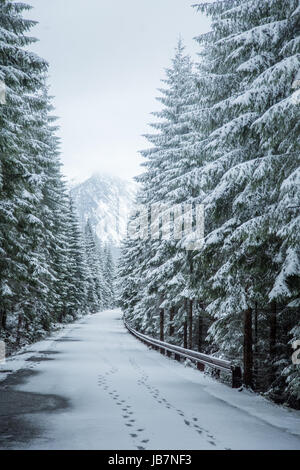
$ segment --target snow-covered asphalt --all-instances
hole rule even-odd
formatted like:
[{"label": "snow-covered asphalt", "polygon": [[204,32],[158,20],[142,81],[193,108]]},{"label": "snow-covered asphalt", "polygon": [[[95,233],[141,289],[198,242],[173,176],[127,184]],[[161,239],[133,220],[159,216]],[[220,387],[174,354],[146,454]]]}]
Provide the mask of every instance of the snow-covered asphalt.
[{"label": "snow-covered asphalt", "polygon": [[233,390],[195,370],[178,363],[146,347],[127,332],[121,319],[121,312],[115,310],[88,316],[68,329],[64,335],[40,345],[39,352],[35,347],[26,362],[27,367],[9,376],[0,386],[0,448],[30,449],[184,449],[300,449],[300,413],[281,408],[252,393]]}]

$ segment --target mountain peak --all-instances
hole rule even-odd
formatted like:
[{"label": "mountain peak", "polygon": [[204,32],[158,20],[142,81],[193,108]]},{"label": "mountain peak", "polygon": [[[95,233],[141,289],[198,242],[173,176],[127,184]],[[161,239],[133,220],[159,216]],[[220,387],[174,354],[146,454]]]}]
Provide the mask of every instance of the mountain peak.
[{"label": "mountain peak", "polygon": [[136,192],[136,183],[124,180],[116,176],[96,172],[85,181],[74,186],[71,190],[71,195],[75,203],[82,226],[89,220],[93,228],[101,241],[113,247],[119,247],[121,241],[126,234],[127,224],[128,218],[133,205]]}]

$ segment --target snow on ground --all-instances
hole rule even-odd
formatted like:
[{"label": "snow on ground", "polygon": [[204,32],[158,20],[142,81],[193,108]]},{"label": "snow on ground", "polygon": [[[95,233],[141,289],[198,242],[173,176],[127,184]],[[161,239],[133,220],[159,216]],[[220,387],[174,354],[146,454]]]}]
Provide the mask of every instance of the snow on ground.
[{"label": "snow on ground", "polygon": [[[74,323],[64,325],[62,324],[57,324],[57,330],[51,334],[48,338],[23,347],[16,353],[6,359],[4,363],[0,362],[0,383],[6,379],[11,372],[16,372],[21,369],[27,368],[31,368],[32,365],[27,363],[32,355],[32,353],[36,353],[51,349],[52,346],[56,341],[74,328]],[[89,316],[85,316],[76,322],[77,325],[84,321]]]},{"label": "snow on ground", "polygon": [[[86,317],[49,340],[35,344],[25,355],[27,360],[19,356],[9,359],[4,367],[15,370],[26,367],[28,372],[23,370],[9,376],[0,386],[0,397],[8,412],[0,412],[3,419],[7,415],[6,424],[0,428],[0,447],[19,449],[234,449],[300,449],[300,412],[286,409],[273,404],[255,394],[244,391],[233,390],[196,370],[182,365],[148,348],[128,333],[123,325],[120,312],[115,310]],[[14,393],[15,405],[21,402],[23,406],[10,406],[9,402]]]}]

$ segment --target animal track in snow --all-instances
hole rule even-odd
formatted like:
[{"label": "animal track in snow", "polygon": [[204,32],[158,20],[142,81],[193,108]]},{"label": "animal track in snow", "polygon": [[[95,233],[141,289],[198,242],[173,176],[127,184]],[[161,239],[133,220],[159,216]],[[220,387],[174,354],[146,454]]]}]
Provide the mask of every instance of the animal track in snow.
[{"label": "animal track in snow", "polygon": [[198,417],[193,417],[192,419],[188,419],[185,414],[181,409],[177,409],[165,398],[161,396],[159,389],[150,385],[148,381],[149,377],[143,369],[133,360],[130,360],[131,364],[136,371],[140,374],[140,376],[137,382],[139,386],[144,386],[158,404],[165,406],[165,408],[174,410],[183,420],[185,425],[192,429],[200,435],[205,434],[206,439],[209,444],[216,447],[215,437],[206,430],[198,425]]},{"label": "animal track in snow", "polygon": [[121,410],[125,426],[130,429],[130,436],[133,440],[134,444],[138,450],[145,450],[145,445],[150,441],[147,439],[141,434],[144,432],[144,428],[139,427],[135,430],[136,420],[131,405],[126,402],[126,400],[121,397],[116,389],[111,387],[109,383],[109,378],[113,375],[118,372],[118,368],[112,368],[104,374],[98,375],[98,384],[108,395]]}]

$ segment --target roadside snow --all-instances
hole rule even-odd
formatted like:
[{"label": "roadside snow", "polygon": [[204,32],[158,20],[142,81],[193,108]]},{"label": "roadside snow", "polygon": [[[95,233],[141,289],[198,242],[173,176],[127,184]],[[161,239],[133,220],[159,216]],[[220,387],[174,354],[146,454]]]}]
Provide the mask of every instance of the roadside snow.
[{"label": "roadside snow", "polygon": [[50,349],[54,343],[54,341],[66,335],[73,330],[74,326],[79,324],[85,321],[90,315],[87,315],[77,320],[76,322],[68,324],[59,324],[58,329],[50,334],[47,338],[42,340],[25,346],[21,348],[15,353],[5,359],[5,361],[0,363],[0,383],[6,379],[10,374],[16,372],[21,369],[29,369],[31,365],[29,362],[30,357],[35,353],[42,353],[42,352]]}]

